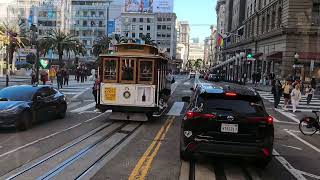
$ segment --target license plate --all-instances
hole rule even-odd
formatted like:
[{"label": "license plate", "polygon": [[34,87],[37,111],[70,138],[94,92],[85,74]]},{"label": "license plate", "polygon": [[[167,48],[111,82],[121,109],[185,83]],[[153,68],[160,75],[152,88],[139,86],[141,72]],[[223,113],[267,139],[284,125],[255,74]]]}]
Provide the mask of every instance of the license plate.
[{"label": "license plate", "polygon": [[221,132],[234,133],[238,133],[238,124],[228,124],[222,123],[221,126]]},{"label": "license plate", "polygon": [[104,97],[106,101],[115,101],[116,99],[116,88],[110,87],[106,88],[105,89],[105,97]]}]

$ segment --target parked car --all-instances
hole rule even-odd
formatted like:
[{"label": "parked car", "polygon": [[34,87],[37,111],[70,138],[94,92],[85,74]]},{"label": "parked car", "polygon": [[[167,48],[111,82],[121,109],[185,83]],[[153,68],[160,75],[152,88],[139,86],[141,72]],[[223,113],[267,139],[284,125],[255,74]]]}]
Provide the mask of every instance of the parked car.
[{"label": "parked car", "polygon": [[207,84],[199,84],[196,88],[192,97],[183,97],[183,101],[190,103],[184,116],[181,127],[180,155],[182,159],[188,160],[194,158],[194,155],[199,153],[207,155],[239,157],[252,158],[258,167],[264,167],[269,163],[272,158],[274,135],[274,130],[273,119],[266,111],[262,100],[259,94],[254,90],[247,87],[233,84],[223,83]]},{"label": "parked car", "polygon": [[218,75],[214,74],[210,74],[208,77],[209,82],[210,81],[213,81],[218,82],[219,80],[219,79]]},{"label": "parked car", "polygon": [[15,126],[19,130],[25,130],[31,128],[33,123],[40,121],[46,120],[50,118],[64,118],[66,114],[67,106],[66,99],[64,95],[59,91],[51,86],[41,85],[37,86],[25,85],[21,85],[19,86],[13,86],[5,88],[0,91],[0,126]]}]

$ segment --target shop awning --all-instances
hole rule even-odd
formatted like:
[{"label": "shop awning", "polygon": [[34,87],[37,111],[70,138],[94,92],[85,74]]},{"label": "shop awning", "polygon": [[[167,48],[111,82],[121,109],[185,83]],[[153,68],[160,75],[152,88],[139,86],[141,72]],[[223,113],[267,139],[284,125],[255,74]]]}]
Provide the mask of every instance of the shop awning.
[{"label": "shop awning", "polygon": [[282,60],[282,56],[283,52],[281,51],[276,51],[274,52],[273,52],[269,54],[268,54],[266,58],[268,59],[266,60],[277,61],[281,61]]},{"label": "shop awning", "polygon": [[298,53],[299,55],[299,59],[316,60],[320,60],[320,53],[316,52],[300,52]]},{"label": "shop awning", "polygon": [[253,58],[257,59],[258,58],[264,54],[260,52],[261,53],[257,53],[253,55]]}]

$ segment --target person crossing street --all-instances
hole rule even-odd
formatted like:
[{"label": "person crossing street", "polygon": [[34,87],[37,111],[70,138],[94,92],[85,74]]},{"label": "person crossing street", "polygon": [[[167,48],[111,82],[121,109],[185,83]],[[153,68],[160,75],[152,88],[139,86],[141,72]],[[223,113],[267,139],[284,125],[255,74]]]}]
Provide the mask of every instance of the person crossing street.
[{"label": "person crossing street", "polygon": [[62,70],[59,69],[57,73],[56,72],[57,79],[57,83],[58,89],[62,88],[63,82],[63,75]]},{"label": "person crossing street", "polygon": [[291,95],[291,101],[293,109],[294,114],[295,113],[298,105],[299,105],[299,103],[301,99],[300,85],[296,85],[294,89],[292,91],[290,95]]}]

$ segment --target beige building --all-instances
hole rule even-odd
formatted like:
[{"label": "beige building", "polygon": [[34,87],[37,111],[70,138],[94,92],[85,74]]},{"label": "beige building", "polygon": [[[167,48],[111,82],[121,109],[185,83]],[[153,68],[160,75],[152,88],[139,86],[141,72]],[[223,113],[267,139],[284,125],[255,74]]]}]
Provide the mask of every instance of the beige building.
[{"label": "beige building", "polygon": [[204,57],[204,43],[202,42],[193,42],[191,39],[189,46],[189,60],[193,60],[202,59],[203,61]]},{"label": "beige building", "polygon": [[[319,12],[320,2],[315,0],[276,0],[272,1],[268,0],[226,0],[225,31],[229,33],[225,40],[225,45],[222,51],[224,62],[214,68],[225,74],[227,79],[239,81],[242,77],[246,77],[247,81],[251,79],[253,72],[258,72],[264,77],[273,72],[277,77],[285,78],[294,76],[307,81],[313,76],[320,78],[320,52],[319,48],[320,42],[319,34],[320,16]],[[253,58],[246,57],[252,54]]]}]

